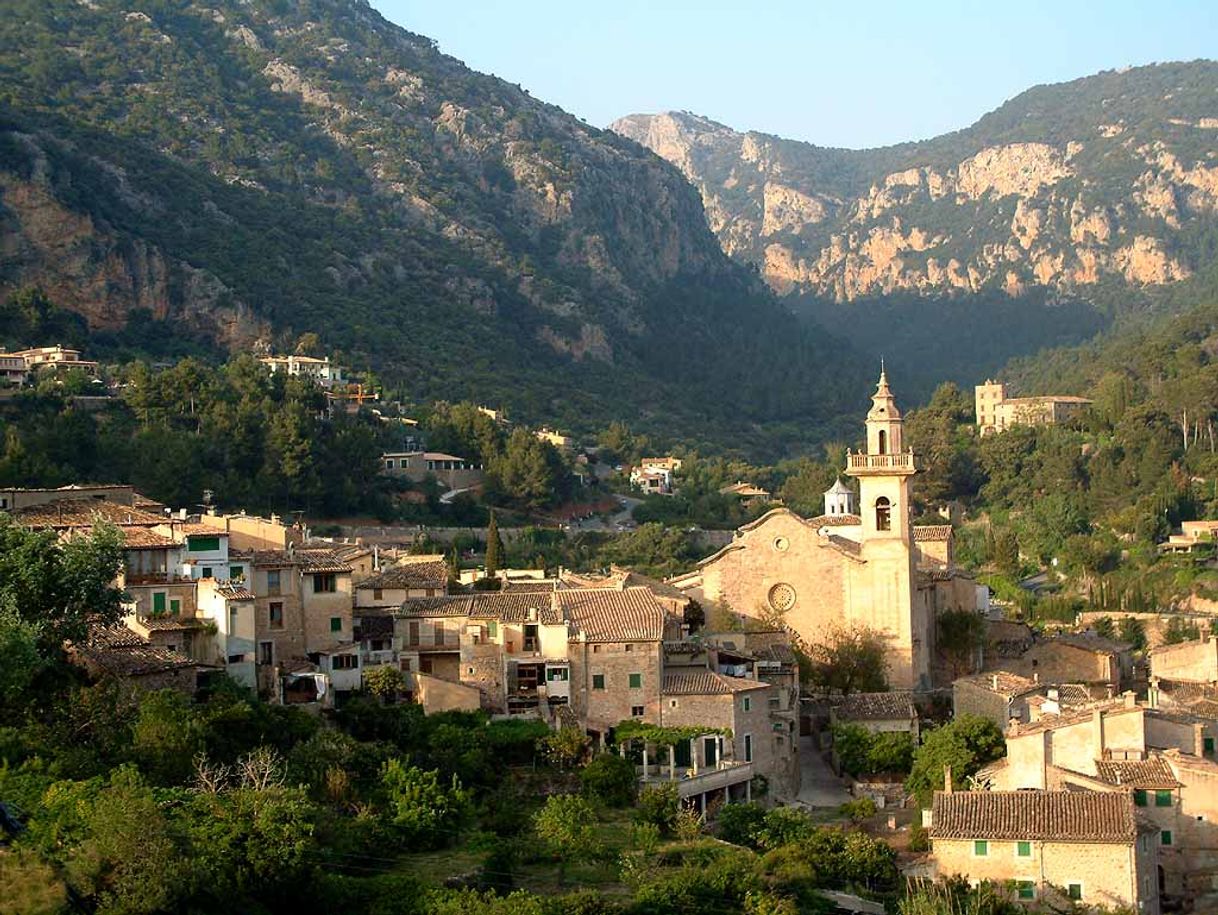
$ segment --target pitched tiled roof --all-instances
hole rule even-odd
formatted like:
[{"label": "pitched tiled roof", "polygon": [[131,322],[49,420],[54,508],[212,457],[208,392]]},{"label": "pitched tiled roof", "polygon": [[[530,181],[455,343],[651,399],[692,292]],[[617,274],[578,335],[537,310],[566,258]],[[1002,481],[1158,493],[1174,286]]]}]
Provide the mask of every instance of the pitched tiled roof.
[{"label": "pitched tiled roof", "polygon": [[1076,725],[1091,720],[1098,709],[1108,715],[1112,715],[1138,711],[1140,707],[1130,709],[1125,706],[1123,698],[1104,701],[1095,701],[1090,707],[1082,709],[1072,709],[1056,715],[1046,715],[1033,722],[1012,725],[1012,729],[1017,736]]},{"label": "pitched tiled roof", "polygon": [[60,499],[33,506],[17,509],[11,513],[19,524],[33,529],[87,527],[99,521],[104,521],[120,525],[152,526],[166,522],[166,518],[132,507],[101,500],[80,498],[82,499]]},{"label": "pitched tiled roof", "polygon": [[559,607],[577,633],[590,642],[643,641],[662,641],[667,612],[648,589],[640,587],[621,589],[586,589],[555,591]]},{"label": "pitched tiled roof", "polygon": [[157,617],[145,617],[137,620],[135,624],[150,632],[157,631],[166,632],[185,631],[199,629],[204,625],[202,620],[191,617],[161,616]]},{"label": "pitched tiled roof", "polygon": [[503,582],[503,591],[518,593],[531,593],[538,594],[551,592],[555,590],[557,582],[553,579],[523,579],[519,580],[511,580]]},{"label": "pitched tiled roof", "polygon": [[403,603],[398,613],[405,617],[468,617],[472,608],[473,597],[466,595],[452,595],[429,598],[420,598],[410,599]]},{"label": "pitched tiled roof", "polygon": [[908,691],[892,691],[887,692],[855,693],[841,699],[832,701],[835,717],[841,720],[908,720],[917,716],[913,701],[913,693]]},{"label": "pitched tiled roof", "polygon": [[307,573],[331,572],[338,573],[348,573],[352,571],[350,563],[337,555],[333,550],[325,549],[304,549],[296,551],[302,563],[302,572]]},{"label": "pitched tiled roof", "polygon": [[[564,621],[559,609],[553,605],[552,593],[510,592],[475,594],[469,615],[471,619],[499,620],[506,623],[519,623],[527,621],[534,621],[546,625],[559,625]],[[533,611],[534,620],[529,620],[530,611]]]},{"label": "pitched tiled roof", "polygon": [[829,542],[843,552],[853,556],[857,556],[861,554],[861,545],[855,541],[838,535],[829,534],[827,538]]},{"label": "pitched tiled roof", "polygon": [[770,684],[760,681],[723,675],[709,670],[692,670],[688,671],[666,672],[663,678],[662,695],[722,695],[758,689],[767,689]]},{"label": "pitched tiled roof", "polygon": [[1099,779],[1110,784],[1127,786],[1132,788],[1161,789],[1175,788],[1180,786],[1171,769],[1161,757],[1155,756],[1145,760],[1096,760],[1097,775]]},{"label": "pitched tiled roof", "polygon": [[215,590],[217,594],[228,600],[250,601],[256,598],[255,594],[245,585],[231,583],[219,585]]},{"label": "pitched tiled roof", "polygon": [[815,528],[827,526],[859,526],[862,522],[861,516],[854,514],[840,514],[836,515],[820,515],[808,519],[807,523]]},{"label": "pitched tiled roof", "polygon": [[945,525],[914,525],[913,530],[913,538],[915,542],[943,542],[951,539],[953,530],[951,524]]},{"label": "pitched tiled roof", "polygon": [[937,792],[933,799],[932,824],[928,830],[930,838],[1010,840],[1049,840],[1067,842],[1130,843],[1136,839],[1138,828],[1131,797],[1124,793],[1075,791],[979,791],[975,792]]},{"label": "pitched tiled roof", "polygon": [[250,557],[254,565],[265,567],[286,567],[300,565],[302,561],[295,551],[281,550],[269,550],[258,549],[250,551]]},{"label": "pitched tiled roof", "polygon": [[413,588],[444,587],[448,579],[448,568],[444,560],[431,560],[424,562],[412,562],[391,566],[359,583],[358,589],[397,590],[404,590]]},{"label": "pitched tiled roof", "polygon": [[178,652],[151,647],[147,640],[125,626],[119,625],[108,627],[94,627],[90,629],[88,641],[84,644],[72,646],[72,653],[89,669],[95,674],[109,674],[117,676],[138,676],[198,666],[197,662]]},{"label": "pitched tiled roof", "polygon": [[1016,696],[1039,687],[1036,681],[1008,671],[990,671],[963,677],[955,681],[956,684],[965,684],[990,691],[1008,698]]},{"label": "pitched tiled roof", "polygon": [[167,549],[181,547],[180,542],[145,527],[123,525],[119,528],[125,549]]}]

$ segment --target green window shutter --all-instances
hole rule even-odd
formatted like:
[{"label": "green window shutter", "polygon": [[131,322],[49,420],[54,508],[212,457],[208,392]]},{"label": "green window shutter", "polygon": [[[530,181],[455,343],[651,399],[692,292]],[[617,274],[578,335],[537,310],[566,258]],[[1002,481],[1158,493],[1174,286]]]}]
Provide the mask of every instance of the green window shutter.
[{"label": "green window shutter", "polygon": [[605,690],[605,674],[594,674],[592,678],[592,688],[595,690]]},{"label": "green window shutter", "polygon": [[751,697],[743,697],[743,711],[748,713],[751,709]]},{"label": "green window shutter", "polygon": [[629,688],[634,689],[642,688],[642,673],[631,673],[629,676]]},{"label": "green window shutter", "polygon": [[1170,807],[1173,803],[1173,792],[1170,790],[1156,790],[1155,795],[1155,807]]},{"label": "green window shutter", "polygon": [[1018,887],[1018,898],[1022,900],[1030,900],[1035,898],[1035,889],[1033,881],[1019,881],[1017,885]]},{"label": "green window shutter", "polygon": [[493,639],[498,637],[498,621],[489,621],[487,630],[488,632],[488,637]]},{"label": "green window shutter", "polygon": [[1148,800],[1148,796],[1146,790],[1138,789],[1133,792],[1133,797],[1135,805],[1141,807],[1147,806]]},{"label": "green window shutter", "polygon": [[1082,885],[1077,883],[1070,883],[1068,886],[1068,898],[1075,901],[1078,901],[1082,899]]},{"label": "green window shutter", "polygon": [[342,631],[342,621],[341,617],[334,617],[330,619],[330,631],[333,633]]},{"label": "green window shutter", "polygon": [[1164,846],[1173,846],[1173,834],[1171,830],[1162,830],[1161,835],[1161,844]]},{"label": "green window shutter", "polygon": [[175,616],[180,615],[181,607],[181,600],[176,598],[169,601],[170,615]]},{"label": "green window shutter", "polygon": [[188,537],[188,547],[191,552],[211,552],[218,551],[220,547],[220,537],[198,536]]},{"label": "green window shutter", "polygon": [[152,596],[152,611],[155,613],[164,613],[166,609],[166,594],[163,592],[154,592]]},{"label": "green window shutter", "polygon": [[974,855],[980,857],[988,855],[988,841],[984,840],[974,840]]},{"label": "green window shutter", "polygon": [[1017,843],[1017,857],[1031,857],[1032,853],[1031,845],[1031,841],[1021,841]]},{"label": "green window shutter", "polygon": [[1209,756],[1214,755],[1215,749],[1215,737],[1203,737],[1203,754]]}]

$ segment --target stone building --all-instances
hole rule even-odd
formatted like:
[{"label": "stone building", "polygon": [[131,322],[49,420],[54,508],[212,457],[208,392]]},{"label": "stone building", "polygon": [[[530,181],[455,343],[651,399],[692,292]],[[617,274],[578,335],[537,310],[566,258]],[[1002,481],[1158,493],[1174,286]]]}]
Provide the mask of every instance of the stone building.
[{"label": "stone building", "polygon": [[845,475],[858,480],[860,514],[847,514],[853,495],[841,482],[826,493],[826,515],[807,520],[786,509],[775,509],[739,529],[733,542],[699,563],[698,570],[670,581],[699,601],[726,607],[736,615],[785,626],[805,643],[815,643],[837,627],[868,626],[888,637],[889,681],[898,689],[930,686],[935,614],[951,609],[978,609],[979,588],[953,568],[951,527],[914,528],[910,519],[910,484],[916,470],[914,454],[903,446],[903,420],[883,372],[865,422],[867,439],[865,451],[849,454]]},{"label": "stone building", "polygon": [[1005,384],[988,379],[984,384],[975,386],[975,409],[977,426],[981,435],[1000,432],[1017,425],[1056,424],[1065,422],[1077,416],[1093,403],[1090,399],[1069,395],[1047,395],[1019,398],[1008,398]]},{"label": "stone building", "polygon": [[1026,722],[1032,719],[1028,700],[1032,697],[1041,695],[1044,689],[1038,681],[1005,671],[995,671],[959,678],[953,684],[953,717],[969,714],[980,716],[993,721],[998,728],[1004,731],[1012,721]]},{"label": "stone building", "polygon": [[1020,658],[1006,660],[1002,667],[1027,677],[1034,677],[1045,683],[1079,683],[1087,685],[1098,695],[1114,695],[1129,685],[1133,674],[1132,654],[1130,645],[1088,633],[1061,633],[1050,638],[1036,641]]},{"label": "stone building", "polygon": [[1218,635],[1210,634],[1205,638],[1161,646],[1150,651],[1150,672],[1152,677],[1179,682],[1218,684]]},{"label": "stone building", "polygon": [[357,607],[400,606],[407,600],[418,598],[442,596],[448,593],[449,568],[443,556],[436,555],[404,557],[397,563],[359,582],[356,588],[355,602]]},{"label": "stone building", "polygon": [[1160,911],[1153,826],[1139,820],[1129,795],[1081,791],[952,791],[936,792],[927,827],[935,870],[941,875],[961,875],[972,881],[986,880],[1009,885],[1014,898],[1029,902],[1043,900],[1061,904],[1072,900],[1085,906],[1128,907],[1138,912],[1156,915]]},{"label": "stone building", "polygon": [[829,713],[831,723],[852,724],[858,725],[873,733],[909,733],[916,745],[920,734],[920,718],[911,691],[897,691],[876,693],[854,693],[840,699],[832,700]]}]

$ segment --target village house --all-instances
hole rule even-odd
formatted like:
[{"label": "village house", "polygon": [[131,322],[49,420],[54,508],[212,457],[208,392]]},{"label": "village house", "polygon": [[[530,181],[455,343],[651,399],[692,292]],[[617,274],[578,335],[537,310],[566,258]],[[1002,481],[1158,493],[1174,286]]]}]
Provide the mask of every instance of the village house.
[{"label": "village house", "polygon": [[1004,668],[1027,677],[1034,677],[1045,683],[1080,683],[1090,687],[1097,696],[1115,695],[1131,683],[1133,672],[1132,650],[1130,645],[1090,633],[1060,633],[1049,638],[1036,641],[1019,659],[1008,659],[1003,662]]},{"label": "village house", "polygon": [[448,593],[449,568],[443,556],[434,554],[402,557],[398,562],[359,582],[356,588],[355,606],[359,608],[382,607],[399,607],[406,601],[417,598],[443,596]]},{"label": "village house", "polygon": [[929,816],[924,815],[935,869],[939,875],[961,875],[972,881],[986,880],[1010,885],[1013,897],[1029,903],[1044,899],[1058,904],[1079,903],[1085,906],[1127,906],[1138,912],[1157,915],[1160,911],[1153,826],[1138,819],[1129,795],[1078,791],[954,791],[936,792]]},{"label": "village house", "polygon": [[96,680],[115,679],[139,688],[151,690],[172,689],[192,697],[197,690],[200,665],[180,652],[153,646],[147,640],[123,625],[109,627],[95,626],[91,628],[86,643],[67,645],[68,658]]},{"label": "village house", "polygon": [[903,421],[883,372],[866,419],[867,451],[847,455],[846,475],[859,480],[861,515],[849,514],[854,494],[842,485],[825,492],[825,514],[808,520],[785,508],[774,509],[738,529],[732,542],[699,563],[695,571],[669,581],[704,606],[716,605],[740,617],[772,624],[779,620],[806,644],[819,643],[836,628],[866,626],[886,635],[890,682],[898,689],[930,687],[936,614],[957,609],[976,611],[988,605],[988,591],[953,567],[952,531],[948,525],[933,525],[922,533],[910,521],[910,485],[916,470],[914,454],[903,447]]},{"label": "village house", "polygon": [[90,375],[96,375],[99,365],[96,361],[81,360],[79,351],[57,345],[44,347],[38,347],[2,354],[7,359],[20,359],[23,363],[25,376],[44,371],[75,369],[85,372]]},{"label": "village house", "polygon": [[1181,521],[1181,532],[1170,534],[1168,540],[1158,545],[1161,551],[1188,553],[1202,547],[1209,547],[1213,545],[1218,534],[1218,521],[1213,520]]},{"label": "village house", "polygon": [[206,577],[198,581],[197,601],[199,618],[215,627],[212,643],[215,663],[222,664],[231,678],[247,688],[256,689],[258,685],[256,670],[257,647],[256,596],[242,581],[242,576],[228,582]]},{"label": "village house", "polygon": [[1057,424],[1066,422],[1076,417],[1093,403],[1090,399],[1067,395],[1048,395],[1020,398],[1008,398],[1006,384],[988,379],[984,384],[975,386],[975,402],[976,420],[980,436],[1002,431],[1016,425]]},{"label": "village house", "polygon": [[829,714],[831,724],[849,724],[861,726],[871,733],[909,733],[916,746],[920,733],[920,718],[912,692],[898,690],[889,692],[873,692],[855,693],[831,700]]},{"label": "village house", "polygon": [[538,439],[551,445],[560,451],[565,452],[571,451],[574,447],[575,442],[573,438],[555,430],[544,427],[534,432],[534,436]]},{"label": "village house", "polygon": [[279,517],[273,514],[267,518],[242,513],[228,515],[209,510],[198,517],[196,523],[201,526],[198,531],[202,535],[204,527],[227,535],[229,549],[240,551],[263,550],[286,550],[289,546],[300,545],[306,540],[306,532],[302,527],[285,525]]},{"label": "village house", "polygon": [[269,355],[258,358],[260,362],[270,370],[272,374],[284,374],[289,376],[310,379],[323,388],[330,388],[343,383],[343,369],[339,366],[331,363],[329,357],[322,358],[294,355],[281,356]]},{"label": "village house", "polygon": [[719,494],[739,499],[742,508],[749,510],[759,505],[774,501],[771,493],[767,490],[748,482],[739,481],[733,484],[719,488]]},{"label": "village house", "polygon": [[382,471],[387,476],[403,478],[418,483],[431,477],[452,490],[464,490],[481,486],[484,477],[482,467],[464,458],[439,452],[415,451],[411,452],[386,452],[381,455]]},{"label": "village house", "polygon": [[101,502],[109,502],[119,506],[136,507],[137,495],[131,485],[116,484],[112,485],[71,485],[55,488],[16,488],[0,489],[0,511],[11,512],[25,508],[31,508],[53,502],[63,502],[75,500]]},{"label": "village house", "polygon": [[24,358],[19,355],[6,353],[0,353],[0,385],[7,386],[22,386],[28,378],[28,372]]},{"label": "village house", "polygon": [[1025,722],[1032,720],[1028,702],[1031,697],[1041,695],[1044,689],[1038,681],[1005,671],[991,671],[957,679],[953,684],[953,717],[969,714],[983,717],[993,722],[1003,732],[1012,721]]},{"label": "village house", "polygon": [[1193,683],[1218,684],[1218,634],[1211,633],[1204,638],[1170,645],[1163,645],[1153,649],[1149,652],[1151,676],[1161,680],[1180,681]]}]

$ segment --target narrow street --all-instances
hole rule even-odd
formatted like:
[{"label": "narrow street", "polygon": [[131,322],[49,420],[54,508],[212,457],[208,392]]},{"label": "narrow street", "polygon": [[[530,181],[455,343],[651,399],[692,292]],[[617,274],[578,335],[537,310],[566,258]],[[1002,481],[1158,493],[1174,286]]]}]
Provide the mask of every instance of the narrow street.
[{"label": "narrow street", "polygon": [[800,737],[801,787],[797,799],[811,807],[838,807],[852,798],[844,786],[843,780],[834,774],[815,745],[811,736]]}]

